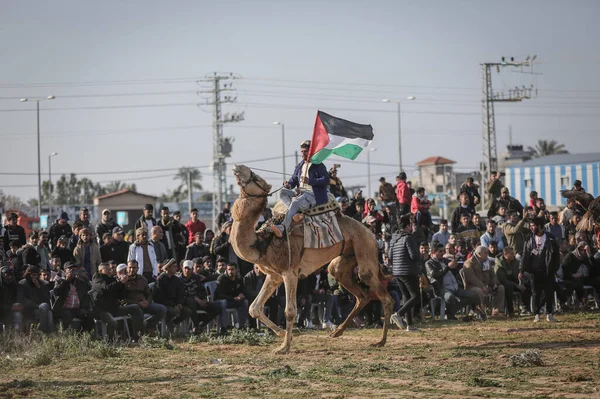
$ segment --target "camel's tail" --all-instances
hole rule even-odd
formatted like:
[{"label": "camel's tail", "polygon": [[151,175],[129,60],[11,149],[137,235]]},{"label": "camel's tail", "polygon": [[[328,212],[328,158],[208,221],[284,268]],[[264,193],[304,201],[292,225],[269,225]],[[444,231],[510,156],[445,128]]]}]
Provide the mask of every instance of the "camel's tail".
[{"label": "camel's tail", "polygon": [[594,227],[594,217],[592,213],[588,210],[584,215],[581,220],[578,224],[576,228],[577,231],[593,231]]}]

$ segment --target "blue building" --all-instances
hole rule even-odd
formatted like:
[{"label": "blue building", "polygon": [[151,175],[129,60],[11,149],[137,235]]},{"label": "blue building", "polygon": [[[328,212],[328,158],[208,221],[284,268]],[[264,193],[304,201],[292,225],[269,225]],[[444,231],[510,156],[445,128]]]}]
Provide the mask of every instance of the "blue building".
[{"label": "blue building", "polygon": [[539,196],[545,200],[547,206],[558,206],[566,204],[566,200],[560,196],[559,191],[563,189],[571,189],[575,180],[580,180],[586,191],[596,197],[600,194],[600,153],[590,153],[586,154],[559,154],[534,159],[518,164],[512,165],[506,168],[505,185],[509,188],[511,196],[519,200],[524,206],[529,204],[529,193],[536,190]]}]

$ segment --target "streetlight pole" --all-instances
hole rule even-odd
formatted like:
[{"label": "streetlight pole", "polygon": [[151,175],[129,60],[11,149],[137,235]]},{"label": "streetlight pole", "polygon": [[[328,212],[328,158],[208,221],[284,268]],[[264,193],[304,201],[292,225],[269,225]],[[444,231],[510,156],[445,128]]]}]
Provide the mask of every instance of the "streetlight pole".
[{"label": "streetlight pole", "polygon": [[286,173],[286,166],[285,157],[286,159],[285,152],[285,133],[284,122],[275,121],[274,120],[273,125],[279,125],[281,126],[282,144],[282,163],[284,179],[285,181],[287,176]]},{"label": "streetlight pole", "polygon": [[[41,191],[42,193],[41,184],[41,159],[40,136],[40,113],[39,115],[40,107],[40,102],[46,100],[51,100],[55,99],[55,96],[51,95],[47,97],[39,99],[31,99],[36,102],[37,120],[37,138],[38,172],[38,217],[41,218],[42,206],[42,198]],[[19,102],[26,102],[30,100],[27,98],[21,98]]]},{"label": "streetlight pole", "polygon": [[371,192],[371,173],[370,154],[372,152],[377,151],[377,149],[375,148],[368,148],[367,155],[368,183],[367,188],[368,192],[368,196],[367,198],[371,197],[372,193]]},{"label": "streetlight pole", "polygon": [[49,174],[49,201],[48,199],[49,204],[48,219],[48,224],[50,224],[52,219],[51,220],[52,212],[52,197],[53,193],[52,184],[51,161],[51,160],[53,156],[57,156],[58,154],[57,152],[53,152],[48,156]]},{"label": "streetlight pole", "polygon": [[[398,139],[398,160],[399,172],[403,171],[402,156],[402,149],[401,126],[401,105],[402,101],[393,100],[387,99],[382,99],[382,102],[387,103],[397,103],[397,119],[398,127],[397,125]],[[404,100],[412,101],[417,98],[414,96],[409,96]]]}]

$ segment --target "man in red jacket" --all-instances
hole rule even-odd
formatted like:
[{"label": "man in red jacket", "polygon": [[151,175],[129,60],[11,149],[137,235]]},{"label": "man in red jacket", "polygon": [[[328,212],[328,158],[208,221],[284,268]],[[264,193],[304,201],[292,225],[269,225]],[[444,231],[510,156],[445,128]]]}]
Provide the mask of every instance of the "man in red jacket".
[{"label": "man in red jacket", "polygon": [[194,244],[196,233],[200,232],[203,238],[206,228],[206,224],[198,219],[198,210],[195,208],[193,208],[190,213],[191,218],[185,225],[189,232],[188,237],[188,245]]},{"label": "man in red jacket", "polygon": [[398,202],[398,217],[410,213],[411,200],[411,196],[410,189],[406,183],[407,177],[405,172],[401,172],[396,178],[396,195]]}]

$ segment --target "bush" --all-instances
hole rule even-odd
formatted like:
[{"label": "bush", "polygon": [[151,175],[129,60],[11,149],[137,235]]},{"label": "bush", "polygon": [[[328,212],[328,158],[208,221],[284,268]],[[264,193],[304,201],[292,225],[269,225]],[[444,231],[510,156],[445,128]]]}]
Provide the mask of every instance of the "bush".
[{"label": "bush", "polygon": [[510,366],[515,367],[543,366],[544,362],[541,356],[541,353],[536,349],[532,350],[529,350],[520,354],[514,355],[509,358]]},{"label": "bush", "polygon": [[140,347],[172,350],[176,348],[172,340],[165,338],[145,336],[142,336],[140,340]]},{"label": "bush", "polygon": [[211,345],[244,344],[251,346],[266,346],[270,344],[274,341],[274,337],[269,334],[260,335],[256,332],[244,330],[231,330],[230,333],[224,336],[212,336],[205,334],[195,335],[190,337],[188,343],[203,343],[205,342]]}]

